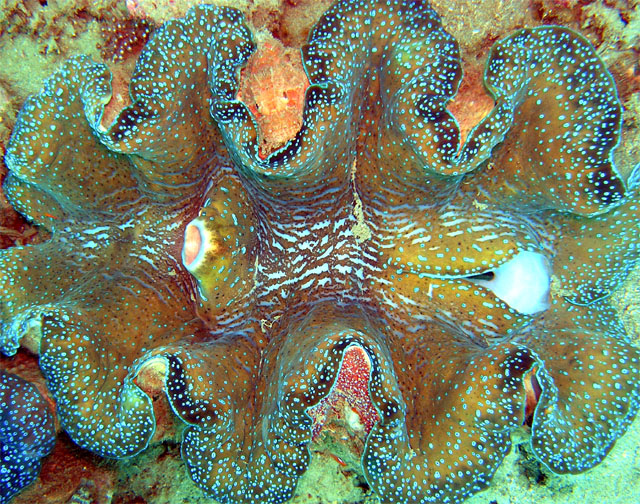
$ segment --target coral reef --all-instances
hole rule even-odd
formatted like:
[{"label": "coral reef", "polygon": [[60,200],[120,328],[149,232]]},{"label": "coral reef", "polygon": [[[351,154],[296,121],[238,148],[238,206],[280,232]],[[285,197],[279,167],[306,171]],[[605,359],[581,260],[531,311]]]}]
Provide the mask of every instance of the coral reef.
[{"label": "coral reef", "polygon": [[[627,183],[614,164],[614,151],[620,140],[622,112],[615,82],[587,39],[560,26],[523,29],[491,45],[505,27],[497,24],[464,47],[469,56],[478,44],[488,51],[485,72],[472,68],[463,82],[458,46],[432,9],[411,1],[369,2],[341,0],[320,18],[302,51],[302,73],[286,47],[259,29],[253,35],[235,9],[200,6],[158,29],[143,50],[126,92],[127,72],[115,73],[83,56],[67,60],[20,112],[5,158],[9,171],[3,185],[7,198],[22,215],[52,235],[44,242],[0,251],[0,346],[10,356],[22,345],[37,352],[63,428],[75,443],[101,456],[120,459],[143,453],[153,440],[170,436],[172,414],[181,425],[181,453],[192,479],[220,502],[282,502],[291,498],[301,476],[312,467],[311,452],[354,470],[385,502],[461,501],[485,487],[510,448],[510,434],[527,429],[527,458],[558,473],[579,473],[601,462],[638,410],[639,353],[607,300],[638,259],[637,168]],[[78,481],[74,499],[112,498],[113,479]],[[248,8],[254,26],[274,28],[276,7]],[[513,289],[522,283],[536,303],[523,307]],[[282,23],[278,33],[295,41],[303,34]],[[143,2],[127,2],[128,9],[146,20]],[[636,83],[631,76],[620,96],[630,102]],[[145,34],[124,28],[123,46]],[[294,121],[302,96],[305,106],[300,129]],[[552,11],[548,2],[522,18]],[[473,79],[482,79],[490,95],[481,95]],[[637,160],[629,157],[622,171],[628,174]],[[168,467],[178,454],[167,444]],[[623,57],[612,67],[627,68]]]}]

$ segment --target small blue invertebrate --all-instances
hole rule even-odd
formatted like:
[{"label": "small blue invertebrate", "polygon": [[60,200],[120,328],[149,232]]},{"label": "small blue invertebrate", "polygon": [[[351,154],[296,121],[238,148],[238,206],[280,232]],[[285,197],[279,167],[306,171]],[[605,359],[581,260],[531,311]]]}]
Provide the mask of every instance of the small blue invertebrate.
[{"label": "small blue invertebrate", "polygon": [[52,415],[45,401],[34,385],[17,376],[0,369],[0,504],[8,503],[12,497],[36,479],[40,471],[41,459],[50,453],[55,443],[55,432]]}]

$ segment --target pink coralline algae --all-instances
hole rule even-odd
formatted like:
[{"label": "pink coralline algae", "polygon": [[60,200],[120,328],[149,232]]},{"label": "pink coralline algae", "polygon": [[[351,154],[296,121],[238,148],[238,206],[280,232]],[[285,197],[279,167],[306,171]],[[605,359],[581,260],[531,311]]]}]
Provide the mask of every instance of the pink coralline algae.
[{"label": "pink coralline algae", "polygon": [[376,409],[371,401],[368,388],[370,377],[371,365],[365,351],[360,346],[351,346],[344,351],[339,371],[335,379],[331,392],[315,405],[307,409],[307,414],[313,419],[312,434],[312,440],[316,439],[325,425],[328,418],[335,418],[353,430],[362,430],[366,436],[380,419]]},{"label": "pink coralline algae", "polygon": [[302,128],[285,146],[265,156],[260,152],[258,125],[249,108],[238,99],[240,71],[254,50],[252,35],[235,9],[201,6],[156,30],[141,54],[130,84],[131,102],[111,124],[102,124],[104,108],[111,98],[111,73],[82,55],[69,60],[22,109],[7,149],[4,191],[16,210],[52,233],[48,242],[0,251],[0,346],[11,356],[26,337],[36,349],[63,428],[77,444],[105,457],[125,458],[145,450],[157,429],[151,399],[137,383],[141,375],[159,375],[174,415],[185,424],[181,454],[194,482],[217,501],[278,503],[288,500],[309,464],[315,409],[341,390],[337,377],[349,348],[363,352],[366,374],[346,396],[368,394],[366,437],[360,463],[368,485],[385,502],[459,502],[485,487],[510,447],[510,432],[527,423],[533,455],[556,473],[577,473],[599,464],[630,423],[639,408],[640,356],[606,300],[638,258],[637,168],[628,183],[619,175],[611,157],[621,130],[621,109],[614,82],[592,47],[582,36],[562,27],[524,28],[496,43],[488,57],[483,81],[495,105],[461,142],[458,124],[447,108],[463,78],[458,48],[431,8],[413,0],[340,0],[316,23],[301,54],[308,81]]}]

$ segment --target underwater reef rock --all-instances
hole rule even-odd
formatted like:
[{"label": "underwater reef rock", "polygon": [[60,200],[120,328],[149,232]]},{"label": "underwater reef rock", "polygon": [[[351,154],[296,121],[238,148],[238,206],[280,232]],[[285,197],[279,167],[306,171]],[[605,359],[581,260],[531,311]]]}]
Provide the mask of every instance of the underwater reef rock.
[{"label": "underwater reef rock", "polygon": [[286,502],[310,464],[312,439],[327,423],[324,411],[340,408],[361,437],[359,465],[366,483],[384,502],[460,502],[486,487],[511,446],[510,433],[527,426],[531,455],[555,473],[580,473],[600,463],[632,421],[640,405],[640,354],[607,300],[638,260],[640,209],[637,202],[638,167],[626,181],[612,159],[621,134],[622,111],[615,83],[590,42],[570,29],[554,26],[520,29],[491,46],[482,79],[494,105],[475,126],[462,132],[449,107],[463,79],[458,45],[431,8],[417,1],[340,0],[319,19],[301,52],[307,80],[302,126],[293,139],[271,153],[262,152],[258,124],[250,108],[238,98],[242,70],[255,50],[254,38],[237,9],[201,5],[158,28],[142,51],[130,82],[131,102],[110,122],[103,114],[112,96],[111,71],[83,55],[69,59],[23,107],[6,150],[5,196],[22,215],[52,234],[48,242],[0,250],[0,348],[10,356],[26,341],[36,351],[63,429],[76,444],[102,457],[124,459],[144,452],[154,438],[158,417],[153,392],[160,388],[183,429],[180,452],[193,482],[220,502]]}]

